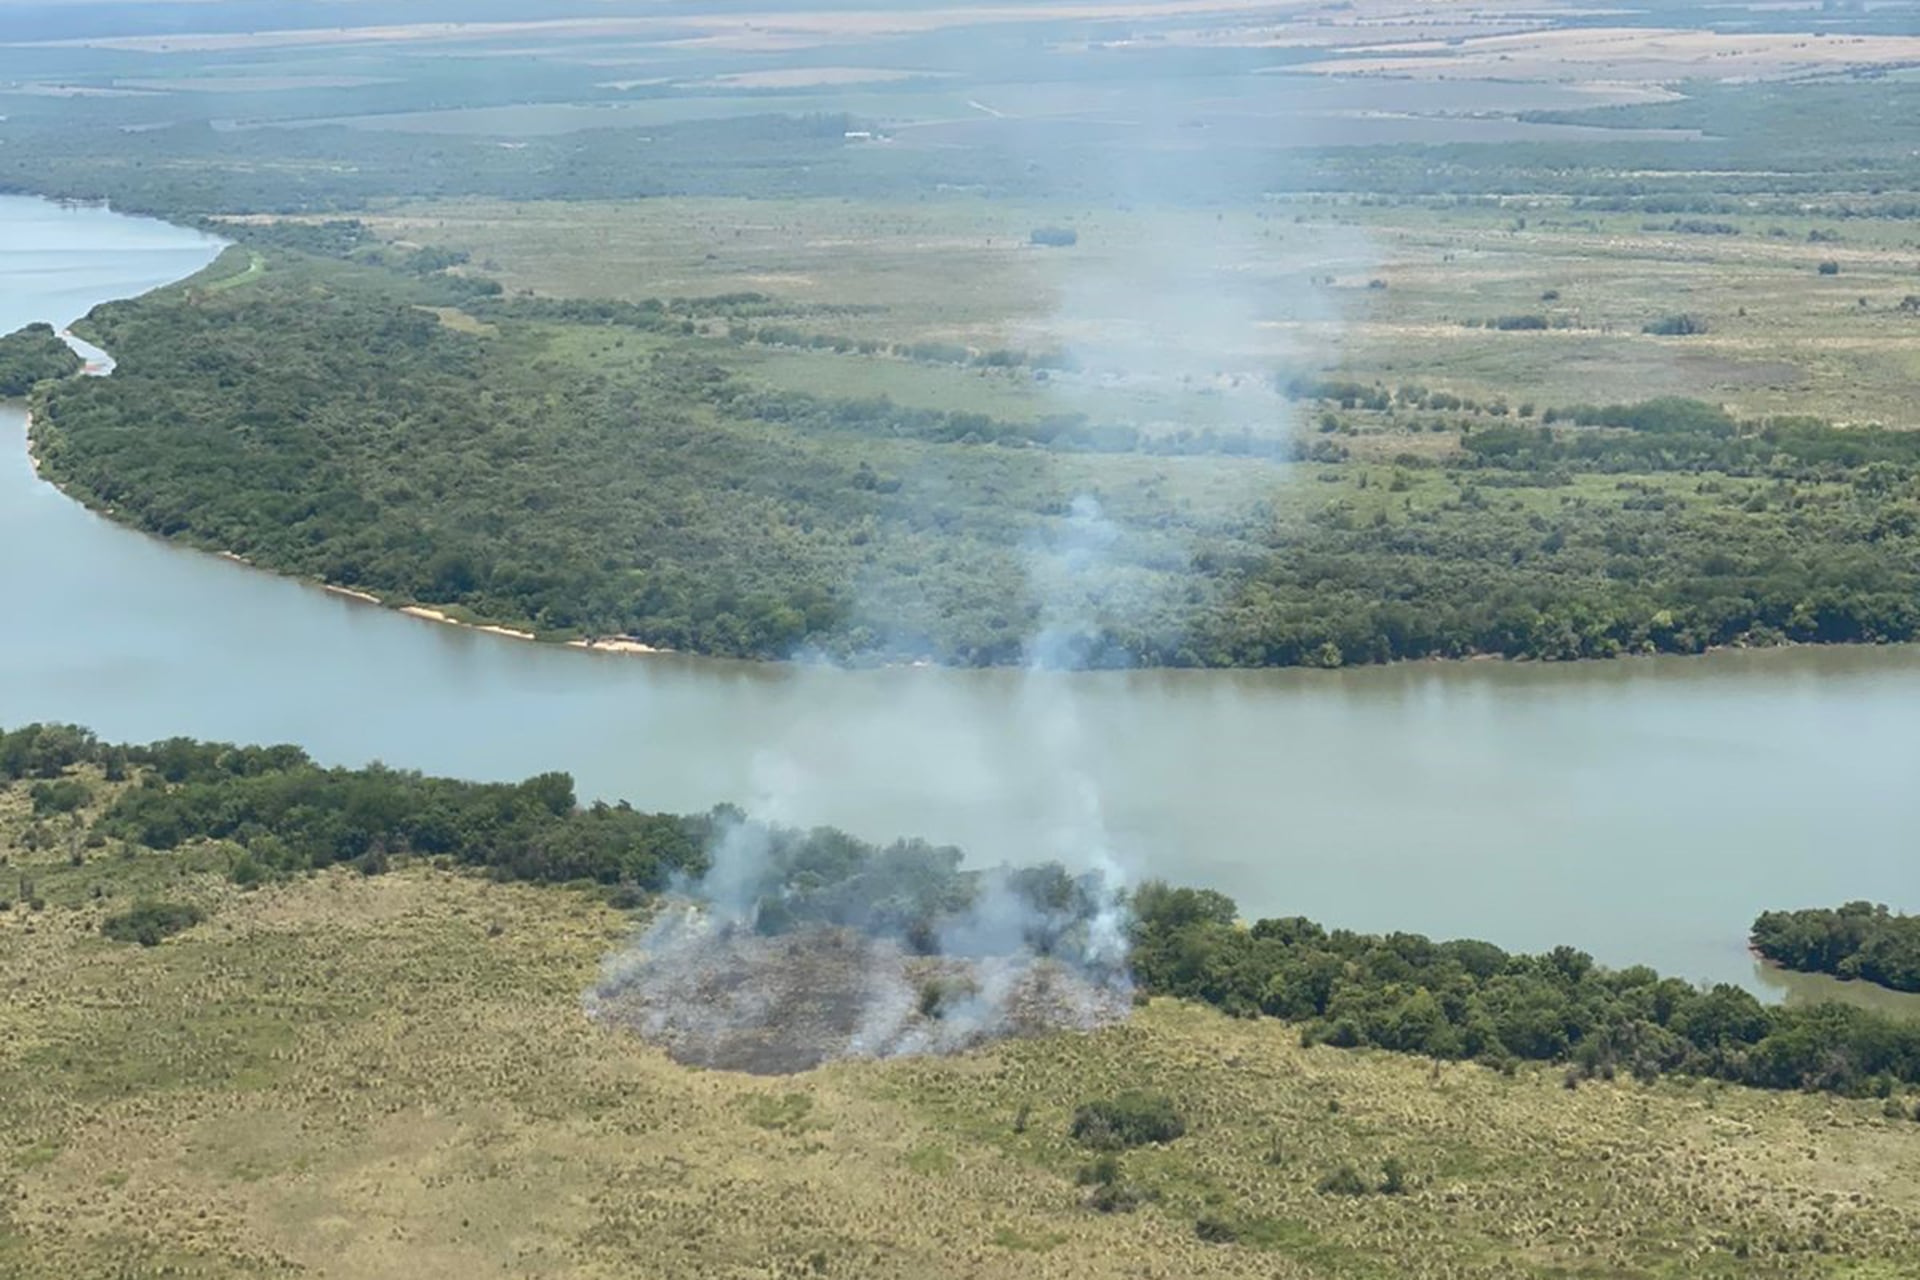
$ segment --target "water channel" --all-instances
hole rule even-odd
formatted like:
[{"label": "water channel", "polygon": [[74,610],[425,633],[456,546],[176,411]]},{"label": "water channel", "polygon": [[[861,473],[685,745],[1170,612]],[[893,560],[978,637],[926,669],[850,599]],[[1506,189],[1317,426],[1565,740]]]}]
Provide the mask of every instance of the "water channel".
[{"label": "water channel", "polygon": [[[1868,898],[1920,910],[1920,649],[1803,649],[1569,665],[1474,662],[1321,672],[1149,672],[1055,675],[927,669],[865,671],[582,652],[424,622],[128,531],[82,509],[32,474],[20,406],[0,404],[0,725],[63,719],[121,741],[171,736],[299,743],[327,763],[385,763],[482,779],[570,769],[583,795],[681,811],[732,800],[773,818],[962,844],[979,861],[1111,857],[1129,872],[1222,889],[1250,915],[1305,914],[1339,926],[1477,936],[1520,950],[1572,942],[1602,959],[1794,996],[1832,994],[1920,1012],[1920,999],[1762,970],[1744,950],[1745,930],[1757,910]],[[0,196],[0,333],[39,318],[64,325],[104,299],[132,296],[191,273],[217,253],[218,242],[190,231],[98,210]]]}]

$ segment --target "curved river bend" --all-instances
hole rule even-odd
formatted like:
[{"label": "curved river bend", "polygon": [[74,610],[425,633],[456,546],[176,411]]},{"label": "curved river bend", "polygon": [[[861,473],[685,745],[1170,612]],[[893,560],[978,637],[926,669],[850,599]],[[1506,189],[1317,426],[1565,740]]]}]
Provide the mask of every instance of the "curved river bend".
[{"label": "curved river bend", "polygon": [[[171,735],[299,743],[327,762],[370,761],[487,779],[569,768],[585,794],[680,811],[735,800],[777,819],[957,842],[985,861],[1058,855],[1079,862],[1103,844],[1128,870],[1224,889],[1251,915],[1301,913],[1347,927],[1479,936],[1516,949],[1575,943],[1612,964],[1646,962],[1682,976],[1825,994],[1841,984],[1761,972],[1744,951],[1744,930],[1757,910],[1868,898],[1920,908],[1920,650],[1801,650],[1560,666],[1475,662],[1333,672],[1148,672],[1055,676],[921,669],[862,672],[577,652],[423,622],[131,533],[87,512],[32,476],[24,451],[24,414],[0,406],[0,596],[10,607],[0,646],[0,725],[59,718],[131,741]],[[0,197],[0,333],[37,318],[65,324],[101,300],[136,294],[196,271],[219,247],[197,233],[99,211]],[[1853,987],[1846,994],[1911,1009],[1920,1003]]]}]

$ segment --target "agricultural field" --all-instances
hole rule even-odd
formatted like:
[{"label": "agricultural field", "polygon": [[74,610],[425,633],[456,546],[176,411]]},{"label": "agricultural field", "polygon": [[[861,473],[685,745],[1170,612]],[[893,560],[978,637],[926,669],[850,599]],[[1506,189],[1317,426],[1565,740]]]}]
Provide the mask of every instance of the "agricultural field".
[{"label": "agricultural field", "polygon": [[[1900,1276],[1920,1262],[1920,1125],[1881,1102],[1681,1081],[1566,1083],[1559,1068],[1495,1069],[1301,1044],[1294,1027],[1157,998],[1111,1029],[1002,1043],[956,1056],[840,1062],[794,1076],[760,1077],[682,1067],[628,1033],[590,1021],[581,998],[636,919],[577,889],[496,883],[418,860],[373,877],[342,867],[244,890],[229,880],[218,844],[164,854],[77,836],[122,785],[82,770],[90,795],[76,817],[34,816],[24,782],[0,798],[7,894],[29,882],[0,914],[0,1275],[621,1275],[1003,1275],[1492,1276],[1553,1275]],[[1113,1165],[1069,1133],[1081,1105],[1136,1090],[1175,1098],[1184,1136],[1123,1151]],[[155,895],[200,907],[205,920],[148,948],[102,937],[102,920]]]}]

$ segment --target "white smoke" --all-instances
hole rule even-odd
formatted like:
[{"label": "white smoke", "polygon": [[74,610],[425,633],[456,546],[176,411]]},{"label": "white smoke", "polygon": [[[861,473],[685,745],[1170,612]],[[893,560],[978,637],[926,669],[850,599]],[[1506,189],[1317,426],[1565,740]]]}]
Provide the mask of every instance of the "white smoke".
[{"label": "white smoke", "polygon": [[[1038,748],[1010,767],[1042,768],[1044,804],[1015,848],[969,850],[984,862],[1071,867],[1052,881],[1005,867],[973,873],[967,898],[922,921],[905,921],[886,894],[862,898],[863,887],[816,891],[785,859],[792,843],[754,821],[720,824],[705,877],[688,886],[609,967],[592,1000],[602,1014],[627,1021],[688,1060],[751,1069],[794,1069],[833,1057],[941,1052],[1043,1026],[1093,1026],[1124,1015],[1130,1003],[1128,881],[1095,766],[1100,743],[1085,721],[1076,694],[1085,669],[1124,666],[1135,642],[1181,612],[1175,599],[1200,586],[1186,574],[1192,529],[1227,527],[1270,493],[1276,478],[1254,465],[1210,474],[1211,510],[1189,524],[1151,530],[1084,480],[1084,470],[1040,449],[1021,460],[1058,478],[1060,507],[1019,550],[1031,617],[1017,699],[1017,731]],[[1016,322],[1003,337],[1034,350],[1064,350],[1073,358],[1043,381],[1059,413],[1092,420],[1137,390],[1143,432],[1211,428],[1290,434],[1290,408],[1273,390],[1276,367],[1301,365],[1315,325],[1336,317],[1317,281],[1334,263],[1285,260],[1273,248],[1289,234],[1242,209],[1230,218],[1187,213],[1165,236],[1102,242],[1103,214],[1090,217],[1075,248],[1032,251],[1033,293],[1055,298],[1054,314],[1025,332]],[[993,793],[994,746],[1007,727],[954,721],[944,759],[891,761],[890,789],[907,782],[948,791],[979,774],[981,796]],[[793,794],[822,763],[769,752],[748,811],[771,820],[808,810]],[[884,648],[925,652],[933,634],[888,633],[903,603],[900,597],[862,599],[860,614]],[[960,483],[929,451],[926,474],[903,478],[934,513]],[[1177,119],[1143,85],[1142,119]],[[905,696],[891,714],[916,715],[916,699]],[[1140,203],[1154,205],[1167,193],[1141,190]],[[1047,163],[1049,149],[1036,137],[1034,162]]]},{"label": "white smoke", "polygon": [[[1071,875],[1059,866],[958,872],[958,854],[917,844],[872,850],[833,833],[803,833],[724,813],[717,817],[707,874],[676,889],[629,945],[608,958],[586,1005],[594,1016],[632,1028],[689,1063],[766,1072],[800,1070],[834,1058],[951,1052],[1000,1037],[1069,1028],[1090,1028],[1124,1017],[1131,1000],[1124,931],[1124,893],[1099,872]],[[852,860],[830,868],[849,849]]]}]

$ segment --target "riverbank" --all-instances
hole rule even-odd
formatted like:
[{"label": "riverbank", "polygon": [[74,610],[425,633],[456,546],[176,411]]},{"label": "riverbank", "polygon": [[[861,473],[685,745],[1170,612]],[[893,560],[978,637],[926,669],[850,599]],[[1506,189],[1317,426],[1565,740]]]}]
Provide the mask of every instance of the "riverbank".
[{"label": "riverbank", "polygon": [[478,631],[510,638],[530,641],[537,640],[535,633],[494,624],[466,622],[438,609],[419,605],[403,605],[398,607],[400,612],[408,616],[438,623],[465,626]]},{"label": "riverbank", "polygon": [[505,643],[272,573],[259,572],[129,529],[43,490],[26,465],[22,415],[0,410],[19,460],[0,467],[0,590],[35,605],[30,623],[9,630],[0,677],[0,722],[79,721],[136,742],[182,732],[208,740],[298,742],[322,760],[500,779],[564,767],[589,800],[644,794],[650,806],[694,813],[726,800],[879,839],[907,830],[996,857],[1062,856],[1102,846],[1132,874],[1217,884],[1257,916],[1303,914],[1361,929],[1407,928],[1534,949],[1568,941],[1613,964],[1645,959],[1694,980],[1737,983],[1775,1000],[1868,994],[1761,974],[1746,952],[1744,923],[1769,906],[1870,896],[1915,909],[1905,834],[1918,826],[1920,656],[1909,650],[1810,649],[1615,663],[1434,662],[1334,671],[1159,671],[1060,673],[930,668],[856,671],[675,656],[584,661],[559,642]]},{"label": "riverbank", "polygon": [[[847,669],[678,655],[587,661],[556,637],[525,644],[403,616],[361,588],[254,571],[106,518],[45,488],[29,469],[23,415],[0,407],[0,593],[21,605],[0,646],[0,723],[80,722],[126,742],[183,734],[220,742],[296,742],[329,766],[383,761],[398,769],[503,781],[564,768],[588,801],[643,795],[649,808],[699,813],[723,801],[880,840],[909,830],[994,860],[1058,857],[1078,866],[1096,848],[1134,876],[1219,886],[1254,916],[1304,915],[1357,929],[1485,938],[1518,950],[1573,944],[1614,965],[1645,961],[1695,981],[1734,983],[1772,1000],[1802,996],[1760,972],[1745,950],[1747,921],[1769,907],[1869,897],[1916,911],[1910,832],[1920,828],[1920,649],[1827,646],[1621,662],[1428,661],[1327,671],[1182,669],[1038,674],[1013,669]],[[15,321],[67,314],[192,273],[214,250],[191,243],[135,278],[109,240],[99,290],[86,297],[33,291],[89,271],[69,250],[45,271],[0,198],[0,305]]]},{"label": "riverbank", "polygon": [[[558,649],[642,657],[681,654],[674,648],[652,645],[631,637],[544,636],[535,631],[501,622],[461,617],[442,608],[409,601],[394,601],[365,590],[266,568],[227,548],[208,548],[161,537],[171,545],[184,546],[286,581],[317,587],[330,594],[421,620]],[[1629,652],[1610,657],[1559,659],[1481,652],[1449,656],[1431,655],[1382,663],[1359,663],[1339,669],[1353,670],[1466,666],[1486,664],[1516,667],[1545,667],[1630,665],[1637,660],[1665,661],[1740,653],[1787,649],[1905,649],[1920,652],[1914,642],[1814,644],[1780,637],[1763,644],[1714,644],[1695,653]],[[92,504],[44,473],[33,442],[33,416],[28,410],[28,459],[35,475],[81,506],[143,536],[160,537],[121,521],[113,507]],[[924,657],[884,659],[852,659],[840,665],[861,670],[938,668],[944,665]],[[1137,670],[1252,671],[1316,672],[1327,669],[1313,666],[1234,668],[1132,668]],[[791,659],[749,659],[772,668],[789,664]],[[991,668],[947,668],[974,670],[1019,670],[1018,663]],[[106,369],[76,376],[110,376],[110,358]]]},{"label": "riverbank", "polygon": [[[360,603],[385,608],[416,619],[522,641],[546,643],[536,632],[497,623],[464,619],[438,608],[414,603],[393,603],[374,593],[334,583],[285,575],[261,566],[244,555],[227,548],[196,548],[227,562],[288,580],[313,585],[328,593]],[[45,473],[35,433],[35,420],[30,401],[20,401],[26,422],[26,457],[34,477],[77,504],[136,533],[146,533],[121,522],[112,506],[92,504]],[[671,649],[651,645],[626,637],[570,638],[553,642],[560,646],[594,652],[631,655],[657,655],[673,653]],[[90,358],[75,377],[103,377],[111,375],[115,364],[108,352],[88,344],[99,358]],[[61,337],[73,340],[69,330],[61,330]]]}]

